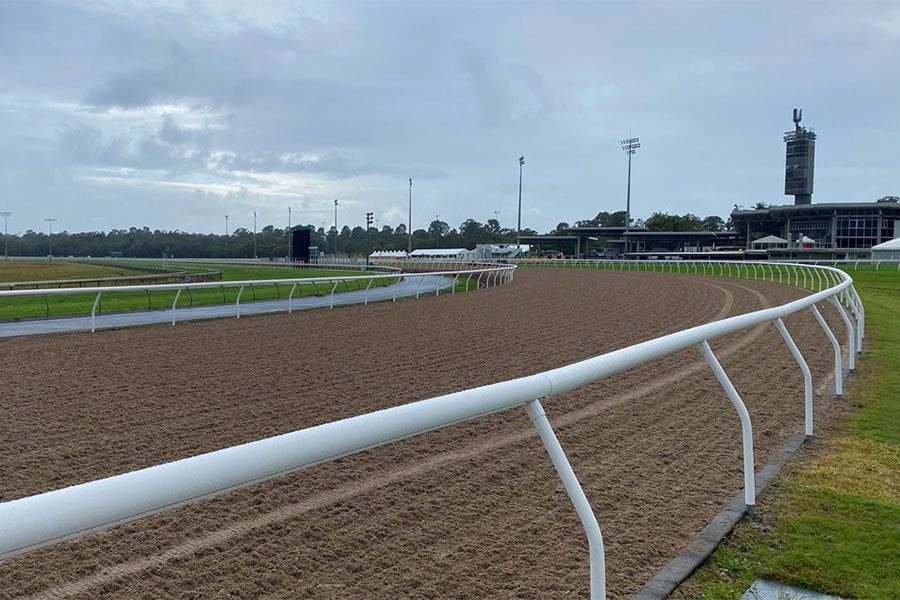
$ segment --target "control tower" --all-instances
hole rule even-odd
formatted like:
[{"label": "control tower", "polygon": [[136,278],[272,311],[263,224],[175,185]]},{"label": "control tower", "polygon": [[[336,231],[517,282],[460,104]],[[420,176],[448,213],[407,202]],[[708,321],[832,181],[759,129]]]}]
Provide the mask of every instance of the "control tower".
[{"label": "control tower", "polygon": [[811,204],[813,190],[816,134],[812,130],[801,126],[802,109],[794,108],[793,113],[793,121],[795,125],[795,130],[784,133],[784,140],[786,144],[785,183],[784,195],[794,195],[796,205],[804,205]]}]

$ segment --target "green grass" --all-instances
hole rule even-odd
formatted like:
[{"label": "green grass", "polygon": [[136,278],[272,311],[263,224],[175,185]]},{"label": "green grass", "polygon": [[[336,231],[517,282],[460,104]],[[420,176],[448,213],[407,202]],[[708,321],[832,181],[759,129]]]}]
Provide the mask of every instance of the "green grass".
[{"label": "green grass", "polygon": [[900,272],[861,267],[855,271],[852,265],[844,267],[851,275],[866,307],[867,340],[863,359],[858,364],[858,374],[849,380],[844,396],[856,409],[836,436],[816,442],[818,450],[782,474],[759,501],[756,520],[743,520],[703,567],[676,592],[673,597],[718,600],[739,598],[755,578],[766,578],[849,598],[874,599],[900,598],[900,317]]},{"label": "green grass", "polygon": [[[85,314],[90,314],[95,298],[94,294],[72,294],[0,299],[0,319],[10,319]],[[240,281],[258,279],[294,279],[298,278],[360,276],[360,272],[261,266],[251,265],[183,264],[168,262],[166,267],[180,270],[186,266],[199,270],[223,270],[223,281]],[[176,291],[107,292],[102,295],[99,312],[165,308],[171,308],[176,296]],[[240,289],[236,287],[183,291],[178,299],[178,307],[206,304],[234,303]],[[242,303],[258,300],[268,300],[288,297],[292,284],[260,285],[245,288],[241,298]],[[325,295],[330,293],[332,284],[322,283],[316,285],[304,284],[298,286],[293,298],[318,294]],[[365,289],[368,281],[340,282],[335,292]],[[372,288],[396,283],[395,277],[372,281]],[[161,263],[142,266],[163,267]]]},{"label": "green grass", "polygon": [[64,261],[42,261],[36,262],[14,261],[6,262],[0,261],[0,282],[15,282],[97,278],[114,277],[143,274],[124,265],[105,266]]}]

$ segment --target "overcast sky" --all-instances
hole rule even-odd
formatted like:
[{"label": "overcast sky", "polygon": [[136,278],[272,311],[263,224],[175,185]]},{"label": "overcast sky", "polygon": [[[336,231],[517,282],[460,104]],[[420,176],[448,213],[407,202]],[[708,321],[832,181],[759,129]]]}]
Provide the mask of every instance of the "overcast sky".
[{"label": "overcast sky", "polygon": [[618,141],[631,133],[643,143],[634,162],[633,216],[646,218],[653,210],[727,216],[734,204],[783,203],[783,132],[792,128],[791,108],[804,107],[804,122],[819,133],[814,202],[865,201],[900,192],[900,9],[898,2],[394,2],[99,1],[29,2],[0,1],[0,210],[11,210],[10,232],[46,228],[45,217],[56,217],[55,230],[104,230],[134,226],[220,233],[227,213],[232,227],[252,227],[252,209],[259,211],[259,224],[285,225],[290,205],[294,224],[332,225],[334,198],[340,199],[340,224],[359,225],[372,210],[380,225],[406,222],[408,178],[413,177],[413,226],[422,228],[437,215],[455,227],[469,216],[483,222],[498,213],[502,225],[515,227],[519,154],[526,155],[522,225],[539,230],[625,207],[626,160]]}]

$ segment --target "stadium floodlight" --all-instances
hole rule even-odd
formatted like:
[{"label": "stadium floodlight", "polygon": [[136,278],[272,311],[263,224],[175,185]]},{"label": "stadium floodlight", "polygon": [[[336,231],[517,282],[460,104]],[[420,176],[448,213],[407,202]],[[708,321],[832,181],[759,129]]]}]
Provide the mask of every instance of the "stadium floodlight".
[{"label": "stadium floodlight", "polygon": [[628,156],[628,167],[627,184],[626,205],[625,228],[624,238],[625,242],[624,252],[625,256],[630,250],[629,238],[630,226],[630,199],[631,177],[631,158],[641,146],[638,138],[632,137],[633,138],[624,139],[620,141],[623,150]]},{"label": "stadium floodlight", "polygon": [[257,212],[255,209],[253,212],[253,258],[256,259],[258,258],[257,249]]},{"label": "stadium floodlight", "polygon": [[367,249],[366,264],[369,265],[369,255],[371,254],[371,250],[370,237],[371,229],[374,219],[374,212],[366,212],[366,221],[367,229],[366,227],[367,243]]},{"label": "stadium floodlight", "polygon": [[4,220],[4,260],[7,261],[9,260],[8,255],[8,217],[12,215],[12,212],[4,211],[0,212],[0,216],[2,216]]},{"label": "stadium floodlight", "polygon": [[409,206],[408,229],[407,233],[408,237],[408,253],[412,253],[412,226],[411,215],[412,195],[413,179],[409,177]]},{"label": "stadium floodlight", "polygon": [[45,218],[44,221],[48,222],[49,228],[49,257],[51,261],[53,257],[52,238],[52,224],[58,219],[54,218]]},{"label": "stadium floodlight", "polygon": [[522,187],[523,167],[525,163],[524,156],[520,156],[518,160],[519,168],[518,205],[517,234],[517,248],[520,253],[521,251],[521,221],[522,199]]},{"label": "stadium floodlight", "polygon": [[334,257],[337,261],[338,247],[338,206],[339,202],[337,198],[334,201],[334,210],[335,214],[334,219],[335,237],[334,246]]},{"label": "stadium floodlight", "polygon": [[229,230],[228,223],[229,219],[229,215],[227,213],[225,216],[225,258],[229,257],[228,256],[228,246]]}]

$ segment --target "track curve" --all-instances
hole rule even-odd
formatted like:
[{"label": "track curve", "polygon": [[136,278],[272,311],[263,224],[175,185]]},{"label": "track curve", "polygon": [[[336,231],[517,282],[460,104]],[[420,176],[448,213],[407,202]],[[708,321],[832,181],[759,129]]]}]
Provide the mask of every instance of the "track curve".
[{"label": "track curve", "polygon": [[[438,298],[401,305],[308,314],[291,326],[281,315],[242,322],[199,323],[175,329],[107,332],[101,336],[71,335],[15,342],[12,419],[2,427],[4,471],[14,475],[0,483],[4,500],[398,403],[542,370],[675,330],[799,296],[800,291],[763,283],[659,274],[525,270],[512,285],[461,298]],[[579,525],[524,414],[507,413],[381,449],[98,535],[30,554],[0,565],[0,589],[47,597],[132,596],[155,590],[175,596],[233,594],[332,597],[586,596],[586,547]],[[550,416],[598,514],[607,540],[611,597],[621,597],[639,588],[741,486],[737,420],[697,354],[682,352],[567,394],[546,405]],[[802,403],[784,399],[802,396],[802,382],[774,329],[761,326],[713,344],[745,398],[754,420],[759,465],[802,421]],[[819,380],[827,374],[830,356],[813,321],[799,315],[786,320]],[[28,399],[53,396],[31,361],[55,354],[61,371],[51,387],[65,393],[28,414]],[[309,365],[260,370],[300,337],[312,340]],[[196,377],[225,362],[219,394],[203,393]],[[200,357],[187,366],[171,359],[171,350]],[[336,342],[355,329],[357,344],[350,350]],[[168,381],[154,382],[145,368],[175,375]],[[260,372],[272,383],[246,386]],[[25,430],[38,434],[25,440],[14,432]],[[774,400],[770,391],[781,387],[785,393]],[[230,360],[229,344],[243,360]],[[82,356],[101,354],[91,365]],[[119,373],[134,375],[123,386]],[[386,371],[399,373],[384,383]]]}]

